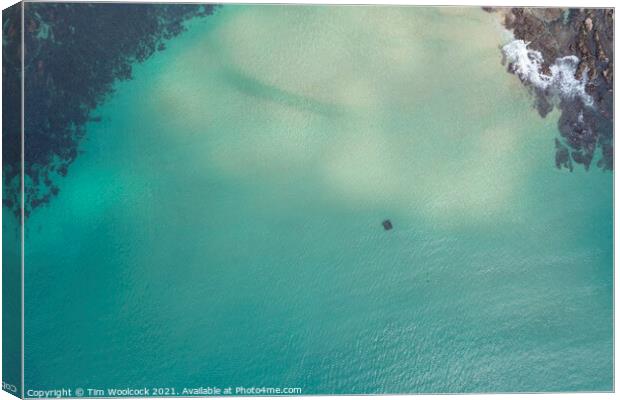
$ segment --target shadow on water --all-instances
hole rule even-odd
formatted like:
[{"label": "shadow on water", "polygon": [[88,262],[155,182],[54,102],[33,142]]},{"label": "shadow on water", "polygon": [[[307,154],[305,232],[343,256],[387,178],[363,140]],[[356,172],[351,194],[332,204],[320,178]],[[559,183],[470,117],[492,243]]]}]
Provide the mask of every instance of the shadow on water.
[{"label": "shadow on water", "polygon": [[232,68],[228,68],[223,71],[223,75],[226,81],[233,87],[240,92],[250,96],[263,99],[302,111],[318,114],[330,118],[343,116],[344,111],[341,106],[334,104],[317,100],[310,97],[291,92],[263,82],[238,70]]}]

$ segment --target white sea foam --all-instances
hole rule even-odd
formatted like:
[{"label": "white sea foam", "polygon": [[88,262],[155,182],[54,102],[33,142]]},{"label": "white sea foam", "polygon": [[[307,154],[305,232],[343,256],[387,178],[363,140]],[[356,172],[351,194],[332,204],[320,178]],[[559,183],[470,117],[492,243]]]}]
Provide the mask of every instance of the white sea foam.
[{"label": "white sea foam", "polygon": [[592,97],[586,93],[585,89],[587,82],[587,71],[584,71],[581,79],[576,79],[575,74],[580,60],[575,56],[568,56],[557,58],[550,68],[549,75],[542,73],[542,65],[544,61],[542,54],[538,51],[527,48],[528,44],[522,40],[514,40],[502,47],[505,60],[510,66],[511,71],[517,75],[523,82],[530,84],[536,88],[542,90],[553,98],[568,100],[578,98],[582,100],[584,105],[592,107],[594,103]]}]

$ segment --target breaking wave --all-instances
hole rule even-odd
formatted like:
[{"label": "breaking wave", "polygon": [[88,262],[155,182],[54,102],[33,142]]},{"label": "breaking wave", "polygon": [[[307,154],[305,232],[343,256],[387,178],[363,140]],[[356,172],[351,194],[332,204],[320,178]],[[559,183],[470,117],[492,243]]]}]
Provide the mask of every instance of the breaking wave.
[{"label": "breaking wave", "polygon": [[508,64],[510,71],[517,75],[523,82],[532,86],[553,99],[562,100],[573,100],[577,98],[581,100],[585,106],[594,107],[593,98],[586,92],[587,76],[587,71],[583,71],[581,80],[575,77],[580,58],[573,55],[557,58],[547,73],[543,72],[543,64],[544,60],[541,52],[527,48],[528,44],[522,40],[515,40],[503,46],[504,63]]}]

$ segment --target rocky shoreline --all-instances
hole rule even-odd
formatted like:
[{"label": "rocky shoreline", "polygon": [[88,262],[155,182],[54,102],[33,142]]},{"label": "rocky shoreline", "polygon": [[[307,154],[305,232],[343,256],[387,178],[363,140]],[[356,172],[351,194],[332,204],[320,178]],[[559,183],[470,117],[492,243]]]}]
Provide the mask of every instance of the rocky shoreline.
[{"label": "rocky shoreline", "polygon": [[[561,138],[556,139],[556,167],[572,170],[575,164],[581,164],[587,170],[595,160],[597,166],[605,170],[613,170],[613,31],[614,9],[523,8],[492,8],[484,7],[485,11],[501,14],[504,26],[513,33],[514,39],[524,42],[521,50],[533,63],[537,77],[532,78],[531,66],[525,74],[521,65],[514,65],[519,59],[513,56],[507,60],[508,70],[517,75],[535,94],[537,111],[544,117],[556,106],[561,112],[558,124]],[[578,96],[566,90],[567,78],[577,88],[582,84],[586,96]],[[565,62],[561,65],[558,61],[573,61],[575,65]],[[568,70],[574,76],[566,77]]]}]

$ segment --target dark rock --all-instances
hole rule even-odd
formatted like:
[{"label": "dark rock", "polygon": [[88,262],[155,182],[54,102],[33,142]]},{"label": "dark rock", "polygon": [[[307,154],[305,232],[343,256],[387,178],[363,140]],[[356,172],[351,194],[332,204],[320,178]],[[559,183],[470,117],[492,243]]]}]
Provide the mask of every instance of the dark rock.
[{"label": "dark rock", "polygon": [[551,67],[559,57],[576,56],[579,60],[575,75],[575,79],[587,78],[586,93],[592,97],[594,104],[588,104],[578,96],[562,99],[558,105],[550,101],[548,93],[532,88],[536,101],[536,109],[543,118],[556,106],[562,111],[558,123],[560,139],[556,140],[556,166],[572,170],[573,162],[588,169],[596,154],[601,154],[601,159],[595,164],[605,170],[613,168],[613,41],[614,9],[574,8],[567,9],[551,8],[484,8],[489,12],[498,12],[504,14],[504,25],[513,32],[515,38],[529,43],[528,48],[539,51],[543,57],[542,73],[549,75]]}]

